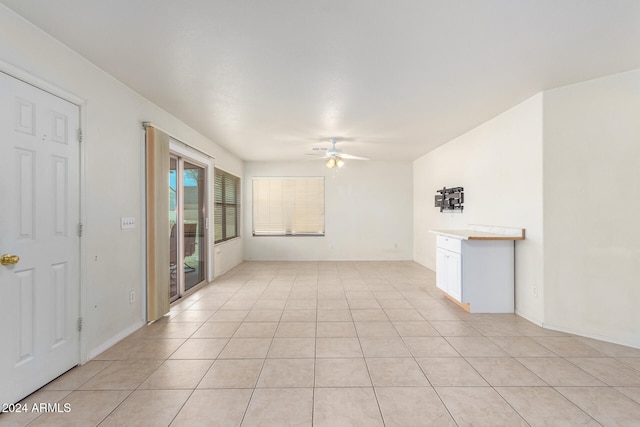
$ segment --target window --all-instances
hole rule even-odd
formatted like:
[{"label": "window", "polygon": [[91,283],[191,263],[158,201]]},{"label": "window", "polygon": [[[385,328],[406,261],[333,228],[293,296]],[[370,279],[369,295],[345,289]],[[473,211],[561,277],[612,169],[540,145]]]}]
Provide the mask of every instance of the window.
[{"label": "window", "polygon": [[223,171],[215,168],[214,196],[215,204],[214,211],[215,243],[217,243],[239,237],[240,215],[240,178]]},{"label": "window", "polygon": [[263,177],[255,177],[253,181],[253,236],[324,235],[324,177]]}]

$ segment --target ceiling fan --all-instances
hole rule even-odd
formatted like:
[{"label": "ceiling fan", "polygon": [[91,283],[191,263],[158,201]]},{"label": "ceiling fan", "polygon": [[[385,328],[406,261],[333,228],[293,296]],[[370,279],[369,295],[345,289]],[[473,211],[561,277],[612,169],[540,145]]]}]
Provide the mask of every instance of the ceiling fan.
[{"label": "ceiling fan", "polygon": [[316,151],[324,151],[323,159],[328,159],[326,163],[327,168],[335,168],[333,167],[341,168],[344,164],[344,159],[355,160],[369,160],[369,158],[351,155],[346,153],[343,153],[341,149],[336,148],[337,141],[339,142],[337,138],[330,138],[329,141],[333,146],[330,148],[319,147],[315,147],[311,150]]}]

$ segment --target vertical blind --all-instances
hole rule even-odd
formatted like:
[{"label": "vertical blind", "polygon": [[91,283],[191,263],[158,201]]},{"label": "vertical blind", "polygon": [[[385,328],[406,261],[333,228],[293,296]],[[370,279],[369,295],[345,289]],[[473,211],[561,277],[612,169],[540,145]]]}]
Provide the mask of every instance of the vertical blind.
[{"label": "vertical blind", "polygon": [[223,171],[216,168],[214,180],[214,215],[215,237],[215,243],[225,241],[239,236],[240,216],[240,178]]},{"label": "vertical blind", "polygon": [[257,236],[266,235],[324,235],[324,177],[253,177],[253,235]]}]

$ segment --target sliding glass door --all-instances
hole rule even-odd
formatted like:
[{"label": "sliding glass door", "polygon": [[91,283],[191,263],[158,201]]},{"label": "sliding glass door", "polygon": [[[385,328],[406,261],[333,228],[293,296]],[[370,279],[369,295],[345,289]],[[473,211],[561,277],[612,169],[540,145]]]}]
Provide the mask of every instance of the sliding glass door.
[{"label": "sliding glass door", "polygon": [[205,280],[205,262],[206,258],[205,229],[206,218],[205,203],[205,168],[183,161],[183,188],[184,260],[185,272],[184,277],[184,287],[186,291]]},{"label": "sliding glass door", "polygon": [[207,190],[206,167],[194,161],[177,156],[172,156],[170,161],[169,182],[170,204],[169,208],[170,228],[170,266],[170,298],[173,302],[195,286],[205,281],[206,275],[207,223],[206,198]]},{"label": "sliding glass door", "polygon": [[170,274],[170,300],[172,301],[178,298],[179,293],[178,286],[178,243],[178,233],[177,229],[178,217],[178,181],[177,177],[178,159],[171,156],[170,160],[169,183],[169,221],[170,227],[169,231],[170,235],[169,241],[170,247],[170,264],[169,268]]}]

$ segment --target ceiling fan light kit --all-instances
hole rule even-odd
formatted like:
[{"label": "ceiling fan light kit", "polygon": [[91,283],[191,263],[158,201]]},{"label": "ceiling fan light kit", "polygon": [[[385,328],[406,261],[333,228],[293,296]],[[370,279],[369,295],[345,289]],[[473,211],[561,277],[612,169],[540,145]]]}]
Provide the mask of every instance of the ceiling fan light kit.
[{"label": "ceiling fan light kit", "polygon": [[331,169],[335,167],[340,168],[344,166],[344,162],[342,158],[338,156],[332,156],[327,160],[326,164],[327,168]]},{"label": "ceiling fan light kit", "polygon": [[330,169],[335,167],[336,166],[336,162],[334,158],[332,157],[328,159],[326,163],[327,168],[329,168]]},{"label": "ceiling fan light kit", "polygon": [[330,138],[330,142],[332,145],[332,147],[328,149],[313,149],[318,151],[321,150],[326,152],[324,158],[327,158],[326,167],[330,169],[336,168],[340,168],[344,166],[344,159],[361,160],[369,160],[369,158],[355,156],[348,154],[342,152],[342,150],[336,148],[336,143],[338,142],[336,138]]}]

